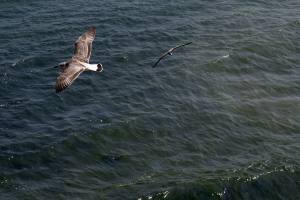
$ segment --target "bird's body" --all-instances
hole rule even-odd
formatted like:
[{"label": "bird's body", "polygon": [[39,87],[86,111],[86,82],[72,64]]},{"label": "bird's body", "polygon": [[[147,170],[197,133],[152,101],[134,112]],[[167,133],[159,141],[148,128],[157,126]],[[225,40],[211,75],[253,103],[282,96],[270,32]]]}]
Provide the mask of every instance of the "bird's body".
[{"label": "bird's body", "polygon": [[61,70],[61,72],[57,79],[55,86],[56,92],[60,92],[62,91],[72,84],[74,81],[82,72],[90,70],[93,71],[97,71],[101,72],[103,69],[102,64],[89,64],[89,60],[91,55],[92,45],[92,43],[95,37],[96,32],[96,28],[92,26],[89,30],[80,36],[75,43],[75,49],[73,57],[69,60],[65,62],[59,64],[59,66]]},{"label": "bird's body", "polygon": [[177,49],[184,46],[191,44],[193,42],[187,42],[189,43],[182,44],[170,49],[166,52],[161,55],[157,61],[153,66],[153,68],[157,66],[160,61],[164,58],[169,55],[173,55],[173,52]]}]

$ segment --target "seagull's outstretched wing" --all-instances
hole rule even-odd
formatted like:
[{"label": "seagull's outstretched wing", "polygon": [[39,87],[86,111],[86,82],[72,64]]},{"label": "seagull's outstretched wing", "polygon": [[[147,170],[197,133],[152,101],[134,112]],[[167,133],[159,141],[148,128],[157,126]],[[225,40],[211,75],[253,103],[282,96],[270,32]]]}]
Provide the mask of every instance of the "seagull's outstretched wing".
[{"label": "seagull's outstretched wing", "polygon": [[187,42],[189,43],[182,44],[177,46],[172,49],[172,51],[173,51],[178,48],[191,44],[193,42]]},{"label": "seagull's outstretched wing", "polygon": [[72,62],[68,64],[67,65],[66,67],[62,69],[62,71],[58,77],[55,86],[56,92],[60,92],[62,91],[72,84],[75,79],[85,70],[85,67],[80,64],[76,62]]},{"label": "seagull's outstretched wing", "polygon": [[96,28],[94,27],[90,27],[87,32],[86,32],[79,37],[75,43],[75,49],[73,59],[75,59],[79,60],[83,62],[89,63],[89,61],[91,54],[92,47],[92,43],[95,37],[96,33]]},{"label": "seagull's outstretched wing", "polygon": [[155,68],[161,60],[167,56],[168,54],[169,56],[169,51],[168,51],[164,53],[160,56],[160,57],[152,67]]}]

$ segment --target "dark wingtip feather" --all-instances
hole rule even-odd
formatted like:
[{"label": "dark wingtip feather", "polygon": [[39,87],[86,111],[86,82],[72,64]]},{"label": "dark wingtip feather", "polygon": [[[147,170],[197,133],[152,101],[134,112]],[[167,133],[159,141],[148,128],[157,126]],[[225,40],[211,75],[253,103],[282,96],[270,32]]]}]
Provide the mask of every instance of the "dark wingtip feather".
[{"label": "dark wingtip feather", "polygon": [[64,90],[61,89],[56,89],[55,92],[57,93],[59,93]]},{"label": "dark wingtip feather", "polygon": [[88,30],[94,32],[96,31],[96,27],[95,26],[91,26],[91,28],[90,26]]},{"label": "dark wingtip feather", "polygon": [[160,59],[151,67],[154,68],[158,65],[158,64],[160,60]]},{"label": "dark wingtip feather", "polygon": [[58,93],[64,90],[62,89],[64,88],[61,88],[56,85],[55,88],[55,92]]},{"label": "dark wingtip feather", "polygon": [[87,33],[90,37],[95,38],[96,32],[96,27],[95,26],[91,26],[86,33]]},{"label": "dark wingtip feather", "polygon": [[61,92],[69,86],[67,85],[62,82],[58,82],[55,84],[55,88],[54,86],[56,93],[57,93]]}]

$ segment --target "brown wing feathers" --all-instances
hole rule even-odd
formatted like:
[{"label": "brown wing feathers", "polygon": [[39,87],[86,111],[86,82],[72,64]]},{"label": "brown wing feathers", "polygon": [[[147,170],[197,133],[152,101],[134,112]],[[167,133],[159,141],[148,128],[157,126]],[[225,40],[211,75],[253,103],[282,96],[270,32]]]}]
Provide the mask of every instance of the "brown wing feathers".
[{"label": "brown wing feathers", "polygon": [[92,47],[92,43],[95,37],[96,32],[96,28],[94,27],[90,27],[89,30],[80,36],[75,43],[75,47],[74,54],[73,58],[76,59],[80,60],[80,61],[89,63],[89,60],[91,55]]},{"label": "brown wing feathers", "polygon": [[57,79],[55,87],[57,93],[63,90],[72,84],[75,79],[83,72],[85,68],[79,64],[75,63],[70,63],[67,68],[63,69],[63,71],[62,71]]}]

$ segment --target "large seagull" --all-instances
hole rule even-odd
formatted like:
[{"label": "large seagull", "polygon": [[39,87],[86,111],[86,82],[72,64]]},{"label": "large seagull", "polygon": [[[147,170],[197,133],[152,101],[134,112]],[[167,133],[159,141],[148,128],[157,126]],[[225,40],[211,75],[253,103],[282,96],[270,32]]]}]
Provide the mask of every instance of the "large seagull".
[{"label": "large seagull", "polygon": [[58,66],[61,70],[56,82],[55,87],[56,92],[60,92],[62,91],[72,84],[77,77],[83,72],[88,70],[102,72],[103,68],[102,64],[89,64],[89,62],[91,54],[92,47],[92,43],[95,37],[96,32],[96,28],[94,27],[90,27],[87,32],[86,32],[79,37],[75,43],[75,49],[73,57],[69,60],[65,62],[60,63]]}]

